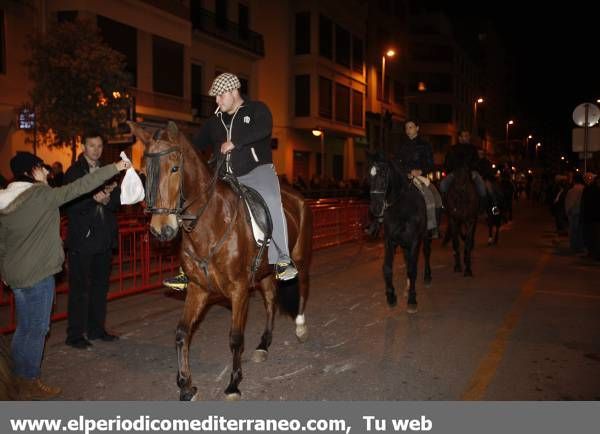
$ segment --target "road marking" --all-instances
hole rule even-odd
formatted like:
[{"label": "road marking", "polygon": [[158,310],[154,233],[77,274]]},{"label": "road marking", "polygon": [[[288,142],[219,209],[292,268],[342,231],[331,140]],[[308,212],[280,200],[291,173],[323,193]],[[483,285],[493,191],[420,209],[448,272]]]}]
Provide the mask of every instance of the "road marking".
[{"label": "road marking", "polygon": [[485,355],[471,379],[468,386],[461,396],[461,400],[482,400],[487,389],[494,377],[504,354],[509,338],[511,334],[525,310],[530,300],[536,292],[536,286],[546,264],[550,258],[550,253],[546,252],[539,258],[533,271],[522,286],[520,293],[507,314],[493,341],[490,346],[487,354]]},{"label": "road marking", "polygon": [[588,298],[593,299],[600,300],[600,295],[580,294],[579,293],[565,292],[553,291],[541,290],[536,293],[543,294],[572,297],[581,298]]},{"label": "road marking", "polygon": [[308,369],[312,369],[312,365],[309,365],[295,371],[291,372],[290,373],[275,377],[264,377],[264,379],[269,381],[286,379],[287,378],[294,376]]}]

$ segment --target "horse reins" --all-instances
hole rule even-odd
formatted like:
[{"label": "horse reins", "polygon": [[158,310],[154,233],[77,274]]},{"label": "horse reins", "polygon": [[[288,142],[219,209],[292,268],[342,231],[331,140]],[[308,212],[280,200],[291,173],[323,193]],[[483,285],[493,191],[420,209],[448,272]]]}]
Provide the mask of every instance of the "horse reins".
[{"label": "horse reins", "polygon": [[[165,150],[153,153],[148,152],[144,152],[144,157],[148,158],[150,163],[147,172],[147,180],[148,200],[146,212],[154,214],[174,214],[181,225],[186,232],[191,232],[195,227],[199,219],[209,204],[214,192],[220,169],[224,162],[224,158],[219,158],[213,175],[207,187],[200,193],[191,200],[186,202],[183,185],[183,174],[184,158],[183,153],[179,147],[174,145],[170,142],[162,140],[157,140],[153,138],[154,143],[166,143],[171,146]],[[176,208],[160,208],[154,207],[154,203],[156,199],[158,187],[158,178],[160,170],[160,158],[175,152],[179,152],[179,166],[180,170],[179,187],[179,206]],[[185,214],[185,211],[200,198],[209,195],[206,203],[200,208],[196,214]],[[186,221],[192,222],[187,225]]]}]

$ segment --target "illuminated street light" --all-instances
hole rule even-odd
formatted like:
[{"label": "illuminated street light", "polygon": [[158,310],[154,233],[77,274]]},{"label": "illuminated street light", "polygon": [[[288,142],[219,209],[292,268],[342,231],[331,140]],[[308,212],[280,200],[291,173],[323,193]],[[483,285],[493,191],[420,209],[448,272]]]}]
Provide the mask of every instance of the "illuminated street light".
[{"label": "illuminated street light", "polygon": [[325,156],[324,135],[324,131],[320,129],[312,129],[312,134],[317,137],[320,137],[321,157],[321,178],[325,178]]},{"label": "illuminated street light", "polygon": [[508,135],[509,130],[509,126],[514,124],[514,122],[513,120],[509,120],[506,124],[506,134],[505,138],[506,142],[506,146],[507,150],[509,148]]},{"label": "illuminated street light", "polygon": [[477,110],[478,104],[482,104],[484,101],[484,99],[480,97],[474,101],[474,109],[473,114],[474,112],[473,119],[473,136],[477,136]]},{"label": "illuminated street light", "polygon": [[383,101],[384,103],[386,98],[385,87],[385,75],[386,57],[390,58],[390,59],[394,57],[396,53],[394,49],[388,48],[385,53],[382,57],[382,63],[381,86],[381,98],[382,102],[380,108],[380,146],[383,151],[383,137],[384,135],[383,130],[384,116]]}]

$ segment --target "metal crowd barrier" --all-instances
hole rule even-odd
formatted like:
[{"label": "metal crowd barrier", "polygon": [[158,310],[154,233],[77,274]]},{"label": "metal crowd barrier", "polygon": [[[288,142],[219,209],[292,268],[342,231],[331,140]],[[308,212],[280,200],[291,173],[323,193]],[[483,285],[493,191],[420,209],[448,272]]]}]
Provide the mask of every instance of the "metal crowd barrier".
[{"label": "metal crowd barrier", "polygon": [[[144,214],[126,213],[119,217],[118,248],[117,253],[113,258],[112,271],[108,299],[111,300],[161,287],[162,278],[173,274],[178,266],[178,243],[160,243],[150,235]],[[313,215],[313,250],[321,249],[360,239],[363,235],[362,229],[366,225],[368,217],[368,204],[362,200],[345,199],[329,199],[309,200]],[[0,280],[0,334],[12,333],[16,326],[16,318],[14,301],[12,293]],[[57,284],[52,316],[53,322],[67,317],[68,282],[66,267],[57,277]],[[67,233],[63,224],[60,231],[63,236]]]}]

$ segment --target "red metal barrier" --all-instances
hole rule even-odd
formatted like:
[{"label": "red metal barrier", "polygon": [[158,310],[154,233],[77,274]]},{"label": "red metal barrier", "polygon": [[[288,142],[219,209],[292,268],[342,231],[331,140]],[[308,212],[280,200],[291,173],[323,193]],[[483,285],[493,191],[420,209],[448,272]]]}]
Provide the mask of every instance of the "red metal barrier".
[{"label": "red metal barrier", "polygon": [[[164,277],[173,274],[178,264],[178,252],[176,243],[159,243],[150,235],[143,215],[126,214],[119,217],[119,244],[118,253],[114,256],[108,299],[111,300],[160,287]],[[368,220],[368,204],[362,200],[344,199],[330,199],[310,200],[309,203],[313,212],[313,249],[320,249],[359,239],[363,236],[362,229]],[[0,334],[13,332],[16,326],[15,308],[12,293],[0,280]],[[57,276],[57,284],[52,316],[53,321],[67,318],[67,296],[68,292],[67,269]],[[65,226],[61,224],[61,235],[66,235]]]}]

